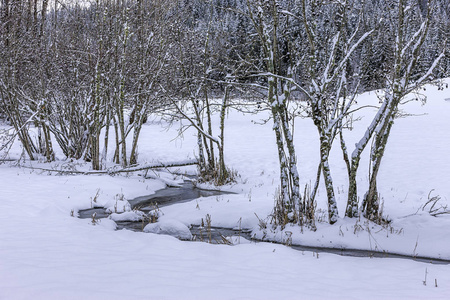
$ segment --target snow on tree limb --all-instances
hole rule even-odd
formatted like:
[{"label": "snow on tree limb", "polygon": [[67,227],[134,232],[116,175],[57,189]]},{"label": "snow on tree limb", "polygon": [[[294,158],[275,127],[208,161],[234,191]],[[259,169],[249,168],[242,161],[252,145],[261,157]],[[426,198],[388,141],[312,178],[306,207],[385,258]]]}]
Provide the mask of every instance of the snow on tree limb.
[{"label": "snow on tree limb", "polygon": [[88,171],[68,170],[64,170],[41,168],[22,166],[22,167],[35,170],[39,170],[49,172],[55,172],[63,174],[70,174],[93,175],[102,175],[104,174],[113,175],[121,173],[128,173],[146,170],[150,169],[165,168],[186,166],[198,164],[198,160],[191,159],[189,160],[184,160],[164,163],[160,162],[127,168],[119,169],[111,168],[106,170],[98,171]]},{"label": "snow on tree limb", "polygon": [[414,85],[416,87],[420,85],[424,82],[430,77],[434,70],[438,65],[440,61],[444,56],[445,58],[445,51],[444,51],[436,58],[431,66],[428,70],[422,77],[418,79]]},{"label": "snow on tree limb", "polygon": [[200,133],[207,138],[213,141],[214,143],[219,144],[220,144],[220,142],[218,138],[212,136],[206,132],[196,124],[196,122],[190,117],[176,104],[174,100],[172,100],[173,103],[180,114],[191,123],[191,125],[195,127],[198,131]]}]

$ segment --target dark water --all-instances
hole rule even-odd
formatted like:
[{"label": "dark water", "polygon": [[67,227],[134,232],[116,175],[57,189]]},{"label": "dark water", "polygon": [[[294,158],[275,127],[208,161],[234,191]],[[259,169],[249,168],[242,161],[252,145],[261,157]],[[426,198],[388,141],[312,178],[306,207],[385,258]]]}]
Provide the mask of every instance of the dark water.
[{"label": "dark water", "polygon": [[168,187],[162,190],[158,190],[155,194],[151,195],[138,197],[134,199],[128,201],[131,205],[132,209],[137,209],[142,211],[147,212],[155,208],[156,203],[158,207],[162,207],[176,203],[188,202],[188,201],[202,197],[206,197],[218,195],[230,194],[230,192],[203,189],[195,187],[191,181],[186,181],[179,187]]},{"label": "dark water", "polygon": [[92,218],[95,213],[95,219],[99,219],[108,217],[109,215],[103,207],[99,207],[101,208],[94,208],[82,210],[78,210],[79,218],[83,219]]},{"label": "dark water", "polygon": [[193,240],[198,241],[209,242],[215,244],[227,244],[224,238],[233,236],[240,237],[250,240],[252,239],[251,234],[251,229],[235,229],[219,227],[207,227],[196,225],[192,225],[190,229],[191,233],[193,236]]},{"label": "dark water", "polygon": [[[415,257],[411,256],[392,253],[376,251],[355,249],[329,248],[298,245],[287,245],[295,250],[308,252],[312,253],[319,258],[321,253],[329,253],[342,256],[380,258],[398,258],[412,260],[420,262],[435,264],[450,264],[450,260],[438,259],[419,256]],[[252,237],[251,230],[247,229],[234,229],[218,227],[211,227],[210,229],[196,225],[193,225],[190,229],[195,241],[209,242],[215,244],[228,244],[223,238],[234,236],[245,238],[245,239],[256,243],[268,241],[264,241],[256,240]]]},{"label": "dark water", "polygon": [[[167,187],[157,191],[151,195],[141,196],[128,201],[130,204],[132,209],[140,210],[147,214],[152,210],[176,203],[186,202],[203,197],[215,196],[227,194],[232,194],[229,192],[197,188],[191,181],[186,181],[178,187]],[[86,219],[92,219],[95,213],[95,219],[107,218],[109,215],[104,207],[95,207],[93,208],[78,211],[79,218]],[[124,229],[135,231],[143,231],[143,228],[148,224],[149,220],[144,220],[143,222],[123,221],[116,221],[117,226],[117,230]]]},{"label": "dark water", "polygon": [[[230,193],[214,190],[206,190],[195,187],[192,182],[186,181],[179,187],[168,187],[158,191],[152,195],[138,197],[132,200],[128,200],[131,205],[132,209],[137,209],[142,211],[148,213],[156,207],[162,207],[177,203],[185,202],[202,197],[227,194]],[[423,257],[415,257],[404,255],[383,252],[353,249],[343,249],[305,246],[299,245],[288,245],[293,249],[300,251],[304,251],[311,252],[319,258],[321,253],[330,253],[343,256],[361,257],[392,258],[400,258],[435,264],[450,264],[450,260],[438,259]],[[236,229],[216,227],[211,227],[207,228],[197,225],[192,225],[190,229],[195,241],[208,242],[218,244],[227,244],[226,237],[237,236],[256,242],[266,242],[254,240],[249,229]],[[140,232],[142,232],[144,227],[148,224],[148,220],[138,222],[126,221],[116,221],[117,225],[117,230],[125,229]],[[79,211],[79,218],[91,218],[95,212],[95,219],[105,218],[109,215],[104,208],[93,208]]]},{"label": "dark water", "polygon": [[450,260],[431,258],[419,256],[412,256],[392,253],[386,252],[382,252],[369,250],[351,249],[346,248],[346,249],[333,248],[315,247],[297,245],[293,245],[289,246],[296,250],[312,252],[319,256],[319,253],[329,253],[344,256],[360,257],[381,258],[396,258],[412,260],[425,263],[438,264],[443,264],[447,265],[450,264]]},{"label": "dark water", "polygon": [[[210,190],[198,188],[190,181],[186,181],[178,187],[167,187],[157,191],[151,195],[141,196],[128,201],[130,204],[132,209],[140,210],[146,213],[158,207],[162,207],[176,203],[187,202],[202,197],[206,197],[218,195],[231,194],[227,192],[215,190]],[[103,207],[96,207],[78,211],[79,215],[79,218],[92,218],[93,213],[96,213],[96,218],[98,219],[107,217],[109,215]]]}]

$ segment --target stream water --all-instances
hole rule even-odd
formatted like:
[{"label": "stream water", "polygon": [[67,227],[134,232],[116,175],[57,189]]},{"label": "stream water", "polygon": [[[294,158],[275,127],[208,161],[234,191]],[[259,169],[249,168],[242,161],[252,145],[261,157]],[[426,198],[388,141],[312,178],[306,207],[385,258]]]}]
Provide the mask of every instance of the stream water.
[{"label": "stream water", "polygon": [[[218,195],[228,194],[230,193],[216,190],[210,190],[197,188],[191,181],[186,181],[178,187],[168,187],[158,191],[151,195],[138,197],[128,201],[133,209],[140,210],[147,214],[156,207],[162,207],[177,203],[187,202],[197,198]],[[423,257],[419,257],[367,250],[316,247],[297,245],[290,245],[294,250],[310,252],[319,257],[319,253],[330,253],[343,256],[364,257],[391,258],[400,258],[435,264],[450,264],[450,260]],[[193,236],[193,241],[199,241],[219,244],[227,244],[230,237],[237,239],[243,238],[248,241],[261,242],[253,239],[250,229],[236,229],[217,227],[210,227],[206,228],[198,225],[191,225],[190,230]],[[94,212],[96,219],[107,218],[109,215],[104,208],[96,207],[78,211],[80,219],[93,218]],[[125,229],[140,232],[142,232],[148,221],[140,221],[136,222],[130,221],[116,221],[117,226],[117,230]]]},{"label": "stream water", "polygon": [[[160,208],[166,206],[177,203],[187,202],[202,197],[207,197],[211,196],[229,194],[229,192],[197,188],[191,181],[186,180],[178,187],[173,187],[171,186],[157,191],[151,195],[141,196],[128,201],[133,209],[139,210],[147,213],[155,208],[156,206]],[[95,212],[98,219],[107,217],[109,215],[103,207],[95,207],[90,209],[78,210],[79,218],[91,218]],[[119,229],[125,228],[132,230],[136,230],[134,225],[130,225],[129,228],[125,225],[118,224]],[[135,221],[130,223],[136,223]]]}]

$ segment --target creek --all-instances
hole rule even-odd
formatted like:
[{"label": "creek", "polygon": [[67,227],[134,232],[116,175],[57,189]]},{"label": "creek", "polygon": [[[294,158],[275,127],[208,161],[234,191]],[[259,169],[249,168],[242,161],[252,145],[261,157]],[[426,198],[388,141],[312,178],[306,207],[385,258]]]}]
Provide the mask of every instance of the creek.
[{"label": "creek", "polygon": [[[156,191],[153,195],[141,196],[128,201],[133,210],[139,210],[147,214],[157,207],[159,208],[177,203],[187,202],[202,197],[206,197],[218,195],[231,194],[227,192],[215,190],[202,189],[197,187],[190,181],[186,181],[178,187],[169,187]],[[367,250],[335,248],[317,247],[298,245],[288,245],[293,249],[304,252],[310,252],[319,257],[319,253],[330,253],[343,256],[361,257],[392,258],[397,258],[406,259],[435,264],[450,264],[450,260],[440,259],[425,257],[414,257],[406,255]],[[220,244],[228,244],[231,237],[238,240],[257,242],[266,242],[253,239],[251,233],[251,229],[239,228],[227,228],[210,226],[190,225],[190,230],[194,241],[199,241]],[[105,208],[97,207],[78,211],[79,218],[86,219],[92,219],[95,212],[95,219],[107,218],[109,215]],[[117,230],[125,229],[138,232],[142,232],[144,227],[148,224],[148,221],[116,221],[117,226]]]}]

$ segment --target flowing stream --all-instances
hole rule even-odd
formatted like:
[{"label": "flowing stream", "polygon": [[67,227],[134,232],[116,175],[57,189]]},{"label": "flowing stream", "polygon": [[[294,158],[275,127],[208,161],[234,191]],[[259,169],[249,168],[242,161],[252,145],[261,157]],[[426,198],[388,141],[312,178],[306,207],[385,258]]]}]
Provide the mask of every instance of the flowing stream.
[{"label": "flowing stream", "polygon": [[[202,197],[207,197],[217,195],[229,194],[229,192],[203,189],[197,187],[190,181],[186,181],[179,187],[169,187],[157,191],[151,195],[138,197],[128,201],[133,209],[139,210],[147,214],[156,207],[162,207],[177,203],[187,202]],[[292,248],[299,251],[305,251],[310,252],[319,257],[319,253],[330,253],[343,256],[364,257],[391,258],[400,258],[435,264],[450,264],[450,260],[422,257],[414,257],[405,255],[366,250],[316,247],[297,245],[288,245]],[[191,225],[190,230],[193,236],[193,240],[212,243],[228,244],[231,237],[235,240],[241,239],[254,242],[263,242],[265,241],[254,240],[250,229],[214,227],[210,226],[208,227],[196,225]],[[78,211],[79,217],[85,219],[89,218],[92,219],[94,214],[96,219],[107,218],[109,215],[104,208],[96,207]],[[142,232],[148,221],[116,221],[117,226],[117,230],[125,229],[140,232]]]},{"label": "flowing stream", "polygon": [[[229,194],[229,192],[214,190],[202,189],[197,187],[190,181],[187,180],[178,187],[173,187],[171,186],[157,191],[151,195],[141,196],[127,201],[130,203],[132,210],[136,209],[147,213],[155,208],[156,206],[160,208],[166,206],[177,203],[187,202],[202,197],[206,197],[218,195]],[[104,218],[109,215],[104,208],[98,207],[78,211],[79,215],[79,218],[92,218],[93,213],[96,213],[96,218]],[[135,225],[127,229],[134,230]],[[120,224],[118,224],[118,228],[121,229]],[[125,229],[125,226],[121,227]]]}]

